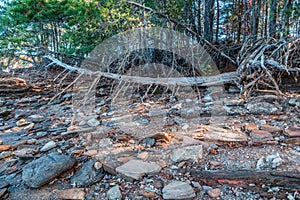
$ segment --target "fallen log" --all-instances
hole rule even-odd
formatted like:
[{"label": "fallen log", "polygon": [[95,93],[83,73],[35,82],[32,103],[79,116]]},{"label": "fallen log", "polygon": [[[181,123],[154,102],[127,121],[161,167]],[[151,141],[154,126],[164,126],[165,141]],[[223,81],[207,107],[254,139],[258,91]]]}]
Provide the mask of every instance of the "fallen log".
[{"label": "fallen log", "polygon": [[256,170],[208,170],[190,169],[186,172],[190,172],[191,176],[204,183],[208,185],[216,185],[220,184],[239,185],[249,186],[250,182],[252,184],[260,185],[264,184],[268,184],[272,186],[279,186],[285,189],[300,189],[300,172],[284,171],[278,171]]},{"label": "fallen log", "polygon": [[201,86],[206,86],[221,85],[225,83],[234,82],[239,81],[239,75],[235,72],[230,72],[212,76],[200,77],[176,77],[160,78],[133,76],[117,74],[106,72],[96,71],[92,71],[87,69],[75,67],[66,64],[52,57],[48,56],[43,56],[49,59],[53,62],[47,65],[48,67],[54,64],[58,65],[68,70],[73,71],[77,71],[84,74],[89,75],[94,75],[100,77],[104,77],[113,79],[130,83],[137,83],[145,85],[149,85],[154,84],[166,86],[172,85],[181,86],[194,86],[192,85]]}]

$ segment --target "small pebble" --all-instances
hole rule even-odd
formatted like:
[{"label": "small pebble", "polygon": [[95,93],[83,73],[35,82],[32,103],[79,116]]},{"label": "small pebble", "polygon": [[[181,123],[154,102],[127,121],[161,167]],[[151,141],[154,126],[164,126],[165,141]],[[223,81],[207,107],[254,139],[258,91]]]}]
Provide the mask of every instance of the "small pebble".
[{"label": "small pebble", "polygon": [[204,191],[208,191],[214,189],[212,187],[208,186],[204,186],[206,185],[202,186],[202,190]]},{"label": "small pebble", "polygon": [[96,170],[97,170],[101,169],[103,165],[101,164],[103,163],[96,161],[98,162],[95,162],[94,166]]},{"label": "small pebble", "polygon": [[218,188],[217,188],[207,191],[207,194],[212,198],[218,198],[221,194],[221,190]]},{"label": "small pebble", "polygon": [[41,152],[45,152],[57,146],[56,142],[52,141],[50,141],[44,145],[40,150]]}]

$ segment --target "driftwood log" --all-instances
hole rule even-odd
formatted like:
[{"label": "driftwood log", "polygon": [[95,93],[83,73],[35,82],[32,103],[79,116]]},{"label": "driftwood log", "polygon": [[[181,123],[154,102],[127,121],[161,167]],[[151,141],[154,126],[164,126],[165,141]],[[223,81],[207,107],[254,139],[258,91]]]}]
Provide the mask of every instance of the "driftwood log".
[{"label": "driftwood log", "polygon": [[145,77],[135,76],[131,76],[99,71],[92,71],[87,69],[75,67],[68,65],[64,63],[59,60],[49,56],[43,56],[46,58],[50,59],[52,62],[46,66],[48,67],[55,64],[64,68],[71,71],[77,71],[83,74],[109,78],[130,83],[130,82],[148,85],[154,84],[166,86],[170,85],[183,86],[190,86],[194,85],[199,86],[207,86],[220,85],[231,82],[235,82],[239,80],[239,75],[235,72],[230,72],[212,76],[200,77],[179,77],[159,78]]},{"label": "driftwood log", "polygon": [[284,171],[277,171],[255,170],[206,170],[192,169],[188,169],[188,172],[195,178],[201,181],[206,184],[211,185],[223,184],[240,185],[248,186],[250,183],[258,185],[266,184],[270,184],[272,186],[278,186],[282,187],[286,189],[300,189],[300,172]]}]

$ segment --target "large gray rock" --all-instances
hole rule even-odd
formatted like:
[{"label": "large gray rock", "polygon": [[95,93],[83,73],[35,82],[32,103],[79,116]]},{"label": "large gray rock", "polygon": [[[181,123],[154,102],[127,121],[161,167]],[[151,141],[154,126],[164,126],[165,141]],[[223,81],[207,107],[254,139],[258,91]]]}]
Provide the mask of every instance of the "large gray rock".
[{"label": "large gray rock", "polygon": [[109,189],[106,196],[108,200],[120,200],[122,199],[122,195],[118,185],[115,186]]},{"label": "large gray rock", "polygon": [[85,187],[93,184],[98,181],[104,176],[103,169],[101,168],[97,170],[94,166],[94,165],[97,161],[92,159],[82,165],[82,168],[71,178],[71,182],[76,184],[76,186],[81,187]]},{"label": "large gray rock", "polygon": [[64,155],[60,155],[60,154],[56,152],[42,157],[29,163],[23,168],[22,179],[27,186],[31,187],[36,188],[40,187],[45,184],[48,183],[61,174],[67,170],[68,170],[73,167],[75,163],[75,159],[71,158],[68,156]]},{"label": "large gray rock", "polygon": [[141,177],[147,174],[153,174],[157,173],[161,170],[161,166],[157,165],[159,164],[145,162],[140,160],[130,160],[130,161],[116,168],[116,172],[128,180],[131,181],[140,179]]},{"label": "large gray rock", "polygon": [[174,181],[164,187],[162,191],[163,193],[163,199],[190,199],[195,197],[196,195],[192,187],[188,184],[184,182],[178,181]]},{"label": "large gray rock", "polygon": [[202,160],[203,154],[203,149],[202,145],[194,145],[196,146],[191,146],[181,147],[177,149],[176,149],[171,153],[170,157],[172,161],[177,162],[185,161],[198,162],[201,158]]}]

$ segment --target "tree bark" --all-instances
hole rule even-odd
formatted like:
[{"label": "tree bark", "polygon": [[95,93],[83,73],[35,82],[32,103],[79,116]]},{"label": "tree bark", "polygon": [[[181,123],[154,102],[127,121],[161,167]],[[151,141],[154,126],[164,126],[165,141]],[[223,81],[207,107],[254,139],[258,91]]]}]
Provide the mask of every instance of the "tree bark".
[{"label": "tree bark", "polygon": [[251,21],[251,37],[252,35],[254,42],[257,38],[258,30],[259,20],[259,16],[261,0],[252,0],[252,4]]},{"label": "tree bark", "polygon": [[238,0],[237,4],[238,18],[238,23],[237,38],[237,43],[240,43],[241,37],[241,31],[242,21],[241,16],[242,12],[241,7],[242,7],[241,0]]},{"label": "tree bark", "polygon": [[146,77],[136,76],[124,75],[98,71],[92,71],[87,69],[75,67],[66,64],[52,57],[48,56],[44,56],[44,58],[47,58],[53,62],[46,67],[48,67],[54,64],[58,65],[62,67],[67,70],[73,71],[77,71],[84,74],[90,75],[94,75],[100,77],[104,77],[122,81],[127,82],[138,83],[146,85],[156,84],[160,85],[169,86],[167,85],[188,86],[194,85],[201,86],[206,86],[221,85],[225,83],[234,82],[239,81],[239,75],[235,72],[230,72],[217,75],[210,76],[196,77],[180,77],[158,78]]},{"label": "tree bark", "polygon": [[217,16],[216,31],[216,35],[215,33],[216,37],[216,41],[218,41],[219,31],[220,16],[220,15],[219,0],[216,0],[217,6]]},{"label": "tree bark", "polygon": [[197,33],[200,35],[202,35],[202,31],[201,20],[202,22],[201,17],[201,0],[198,0],[198,9],[197,16],[198,20],[197,18],[198,22],[198,29]]},{"label": "tree bark", "polygon": [[277,0],[272,0],[271,3],[270,7],[269,24],[269,36],[275,38],[276,38],[276,27],[277,11]]},{"label": "tree bark", "polygon": [[240,185],[244,183],[247,187],[249,183],[262,184],[270,184],[273,186],[280,186],[286,189],[300,189],[300,176],[299,172],[283,171],[275,171],[253,170],[223,170],[225,171],[217,170],[203,170],[193,169],[189,171],[194,178],[197,178],[210,185],[226,183],[230,184],[231,183]]},{"label": "tree bark", "polygon": [[285,36],[289,35],[290,29],[290,23],[289,25],[290,17],[291,9],[292,3],[291,5],[291,0],[286,0],[284,4],[283,11],[283,25],[282,29],[283,33],[283,37],[287,37]]},{"label": "tree bark", "polygon": [[204,28],[204,37],[206,40],[211,42],[213,39],[213,17],[214,17],[213,2],[215,1],[211,0],[205,0],[205,11]]}]

